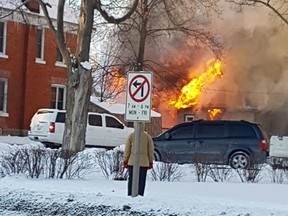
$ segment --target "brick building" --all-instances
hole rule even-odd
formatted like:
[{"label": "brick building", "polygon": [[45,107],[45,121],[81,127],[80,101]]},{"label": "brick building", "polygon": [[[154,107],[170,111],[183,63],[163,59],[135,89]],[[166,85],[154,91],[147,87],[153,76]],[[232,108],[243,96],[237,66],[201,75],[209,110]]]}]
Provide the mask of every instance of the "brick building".
[{"label": "brick building", "polygon": [[[29,11],[21,12],[16,11],[7,17],[2,15],[7,14],[13,9],[8,5],[0,4],[0,28],[0,130],[1,134],[24,135],[27,133],[32,115],[40,108],[52,108],[65,109],[65,100],[67,77],[66,67],[57,48],[54,36],[52,32],[48,27],[44,18],[39,9],[37,4],[33,5],[34,9]],[[67,45],[73,50],[73,45],[76,41],[76,33],[70,30],[76,28],[75,24],[66,22],[65,24],[66,40]]]}]

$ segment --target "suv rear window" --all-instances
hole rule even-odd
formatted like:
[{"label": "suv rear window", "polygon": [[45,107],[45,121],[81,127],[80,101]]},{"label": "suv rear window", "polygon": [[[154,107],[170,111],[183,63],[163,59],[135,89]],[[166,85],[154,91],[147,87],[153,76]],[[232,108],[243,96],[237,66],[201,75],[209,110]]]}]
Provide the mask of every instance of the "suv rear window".
[{"label": "suv rear window", "polygon": [[61,113],[60,111],[57,115],[56,120],[56,122],[65,123],[66,115],[66,113]]},{"label": "suv rear window", "polygon": [[229,125],[229,136],[232,137],[237,137],[248,138],[252,138],[256,137],[256,134],[254,130],[250,125],[246,124],[236,123],[234,123]]},{"label": "suv rear window", "polygon": [[42,110],[40,111],[38,111],[36,117],[38,120],[50,122],[49,121],[52,119],[54,111]]}]

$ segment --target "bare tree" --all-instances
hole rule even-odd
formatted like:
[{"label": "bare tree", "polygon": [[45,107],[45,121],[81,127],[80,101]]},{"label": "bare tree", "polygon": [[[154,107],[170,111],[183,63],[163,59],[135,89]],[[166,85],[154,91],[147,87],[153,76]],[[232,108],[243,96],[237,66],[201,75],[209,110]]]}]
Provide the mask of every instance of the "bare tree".
[{"label": "bare tree", "polygon": [[287,25],[288,25],[288,1],[286,0],[225,0],[228,2],[232,3],[237,6],[239,6],[239,8],[237,9],[241,10],[243,6],[255,6],[253,7],[265,6],[269,8],[273,13],[281,19],[281,21]]},{"label": "bare tree", "polygon": [[[58,0],[57,11],[57,19],[55,20],[50,16],[48,8],[53,6],[49,5],[49,1],[39,0],[22,0],[23,4],[18,5],[13,12],[25,5],[29,8],[30,4],[39,4],[42,9],[48,25],[54,34],[58,48],[67,67],[68,78],[66,102],[67,106],[65,128],[63,139],[61,154],[62,158],[67,159],[74,155],[85,148],[85,139],[87,119],[88,110],[90,99],[92,82],[91,71],[91,66],[89,62],[90,46],[93,28],[94,18],[94,12],[98,11],[102,18],[109,23],[118,24],[129,18],[136,9],[139,0],[133,0],[126,2],[127,6],[123,7],[121,11],[123,15],[119,17],[119,9],[116,18],[108,13],[109,5],[104,5],[101,0],[83,0],[79,1],[73,0],[69,0],[68,3],[79,3],[79,16],[77,36],[77,41],[75,46],[76,50],[74,54],[67,46],[65,39],[64,24],[65,5],[67,4],[67,0]],[[5,17],[11,14],[2,14],[1,17]]]},{"label": "bare tree", "polygon": [[208,31],[205,27],[210,21],[210,14],[213,13],[220,15],[221,12],[218,7],[218,0],[195,0],[191,1],[183,0],[179,1],[169,0],[144,0],[139,3],[135,13],[129,19],[118,25],[118,31],[115,31],[115,36],[119,41],[121,50],[118,63],[124,65],[127,69],[138,71],[146,70],[154,72],[153,81],[154,95],[161,92],[162,100],[164,96],[162,93],[168,88],[170,92],[173,89],[179,90],[175,84],[179,80],[185,80],[187,75],[179,73],[170,65],[174,58],[173,53],[176,49],[192,50],[187,57],[187,62],[191,63],[191,57],[196,55],[197,49],[208,50],[213,52],[217,57],[221,56],[222,47],[215,33]]},{"label": "bare tree", "polygon": [[85,62],[89,62],[89,58],[91,38],[93,28],[94,12],[96,9],[107,22],[118,24],[129,18],[136,8],[139,0],[134,0],[131,7],[126,7],[125,14],[119,18],[115,18],[111,16],[104,10],[105,8],[101,1],[102,0],[81,0],[80,6],[80,10],[77,37],[76,52],[72,54],[66,45],[64,30],[64,11],[66,0],[58,0],[57,16],[56,27],[54,24],[50,16],[47,8],[51,6],[45,1],[37,0],[39,3],[44,13],[48,23],[49,27],[54,33],[59,50],[67,66],[68,77],[67,96],[67,107],[65,128],[62,147],[61,157],[65,158],[69,158],[85,148],[85,141],[88,107],[90,99],[92,81],[91,74],[91,69],[88,63],[88,67],[83,64]]},{"label": "bare tree", "polygon": [[[209,18],[201,18],[210,12],[207,11],[217,10],[217,4],[218,0],[198,1],[199,0],[189,1],[177,1],[179,2],[164,0],[160,1],[153,0],[155,1],[143,1],[140,9],[136,10],[140,16],[141,21],[137,23],[137,19],[133,19],[134,25],[136,24],[139,36],[137,58],[137,67],[147,64],[149,62],[153,63],[154,61],[152,57],[145,56],[145,51],[151,53],[151,46],[157,49],[165,50],[165,42],[172,41],[178,45],[177,41],[179,40],[187,45],[190,44],[202,46],[205,45],[218,54],[219,50],[221,47],[213,33],[208,31],[203,28],[208,21],[209,23]],[[164,40],[164,43],[159,42]]]},{"label": "bare tree", "polygon": [[[103,42],[100,48],[95,51],[98,53],[91,56],[91,63],[93,64],[92,69],[93,82],[92,89],[92,93],[98,97],[100,102],[105,101],[109,99],[114,99],[125,90],[126,79],[125,75],[126,71],[125,63],[122,62],[118,63],[120,52],[119,43],[117,38],[113,37],[108,34],[106,39],[104,39],[108,41],[104,43]],[[109,29],[104,29],[108,32],[109,32]]]}]

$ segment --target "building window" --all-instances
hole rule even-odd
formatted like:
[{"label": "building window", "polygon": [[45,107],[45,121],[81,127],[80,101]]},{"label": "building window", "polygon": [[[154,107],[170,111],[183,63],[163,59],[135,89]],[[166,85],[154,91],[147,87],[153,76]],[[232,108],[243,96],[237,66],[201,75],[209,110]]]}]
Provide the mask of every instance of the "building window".
[{"label": "building window", "polygon": [[7,113],[7,95],[8,83],[7,79],[0,78],[0,115],[4,113]]},{"label": "building window", "polygon": [[44,61],[44,33],[45,35],[44,29],[40,28],[37,29],[37,33],[36,38],[37,38],[36,47],[36,61],[39,62]]},{"label": "building window", "polygon": [[184,122],[190,122],[194,120],[194,116],[195,115],[185,114],[184,118]]},{"label": "building window", "polygon": [[57,46],[56,53],[57,51],[56,56],[56,61],[55,65],[58,66],[62,67],[66,67],[65,63],[64,62],[63,58],[58,47]]},{"label": "building window", "polygon": [[63,58],[60,52],[59,48],[57,48],[57,52],[56,61],[61,62],[63,62]]},{"label": "building window", "polygon": [[62,85],[52,85],[51,92],[52,90],[51,107],[52,108],[62,110],[63,110],[67,107],[65,107],[66,103],[66,87]]},{"label": "building window", "polygon": [[6,45],[7,29],[7,23],[1,22],[0,23],[0,57],[5,56],[6,54]]}]

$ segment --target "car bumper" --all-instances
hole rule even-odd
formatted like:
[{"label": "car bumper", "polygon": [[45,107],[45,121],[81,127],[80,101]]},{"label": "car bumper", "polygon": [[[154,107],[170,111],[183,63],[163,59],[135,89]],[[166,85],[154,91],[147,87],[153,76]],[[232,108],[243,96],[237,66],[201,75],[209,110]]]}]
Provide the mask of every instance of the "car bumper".
[{"label": "car bumper", "polygon": [[28,138],[34,141],[42,142],[43,143],[56,143],[60,145],[62,143],[59,143],[59,140],[54,140],[56,139],[50,136],[46,136],[38,134],[33,134],[30,132],[28,132]]}]

